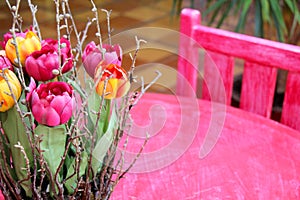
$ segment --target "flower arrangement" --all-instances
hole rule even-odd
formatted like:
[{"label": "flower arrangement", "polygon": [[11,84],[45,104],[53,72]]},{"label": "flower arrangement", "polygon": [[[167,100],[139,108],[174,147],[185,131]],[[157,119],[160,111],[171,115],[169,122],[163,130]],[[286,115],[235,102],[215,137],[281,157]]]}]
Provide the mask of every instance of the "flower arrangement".
[{"label": "flower arrangement", "polygon": [[[130,110],[138,101],[149,86],[159,79],[160,73],[146,88],[142,83],[140,92],[131,89],[132,82],[137,79],[134,75],[135,63],[140,45],[143,40],[136,39],[137,47],[132,58],[132,66],[127,73],[122,66],[122,48],[117,44],[112,44],[109,17],[111,11],[103,10],[107,15],[109,43],[105,44],[102,40],[97,8],[92,0],[91,5],[95,17],[88,21],[84,30],[78,31],[67,0],[53,0],[56,9],[57,39],[43,39],[35,15],[38,9],[28,0],[28,4],[33,16],[33,24],[29,29],[22,31],[21,26],[22,22],[19,12],[20,0],[13,5],[7,0],[7,4],[13,17],[12,27],[4,36],[0,53],[0,156],[0,188],[4,197],[8,199],[109,199],[117,183],[130,169],[138,157],[124,170],[122,163],[122,151],[118,147],[127,143],[123,138],[130,130]],[[98,45],[92,40],[84,47],[87,32],[92,24],[97,27],[96,39],[100,40]],[[78,71],[83,66],[88,75],[83,81],[78,78]],[[76,42],[70,43],[74,37]]]}]

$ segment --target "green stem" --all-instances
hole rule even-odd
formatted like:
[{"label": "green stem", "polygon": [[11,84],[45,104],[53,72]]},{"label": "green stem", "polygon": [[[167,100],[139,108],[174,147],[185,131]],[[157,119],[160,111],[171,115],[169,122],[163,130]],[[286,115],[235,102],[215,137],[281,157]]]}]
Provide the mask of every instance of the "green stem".
[{"label": "green stem", "polygon": [[110,99],[107,99],[105,103],[106,103],[105,110],[106,108],[105,115],[105,120],[104,118],[105,122],[104,120],[103,133],[104,133],[106,132],[109,124],[110,113],[111,101]]}]

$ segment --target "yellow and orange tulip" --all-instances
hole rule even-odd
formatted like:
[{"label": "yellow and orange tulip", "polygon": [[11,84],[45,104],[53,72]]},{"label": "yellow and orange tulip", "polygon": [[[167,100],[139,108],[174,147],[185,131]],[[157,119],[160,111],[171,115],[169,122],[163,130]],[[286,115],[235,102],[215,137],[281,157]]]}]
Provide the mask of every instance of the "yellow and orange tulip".
[{"label": "yellow and orange tulip", "polygon": [[[4,71],[0,70],[0,112],[4,112],[10,109],[10,108],[14,106],[15,102],[11,94],[11,89],[12,91],[12,92],[17,100],[19,99],[22,91],[21,85],[17,77],[14,73],[13,71],[6,69]],[[7,77],[5,78],[9,81],[6,81],[4,77]]]},{"label": "yellow and orange tulip", "polygon": [[[104,68],[104,72],[102,73],[101,71],[102,67],[98,66],[96,70],[95,81],[100,78],[100,80],[97,86],[96,85],[96,90],[97,94],[101,96],[103,95],[105,99],[109,99],[118,98],[123,96],[127,93],[130,88],[130,83],[128,79],[126,71],[123,68],[116,64],[110,64]],[[105,91],[104,91],[105,81],[106,78],[109,78],[107,82],[106,89]],[[102,74],[102,75],[101,79],[99,76]]]},{"label": "yellow and orange tulip", "polygon": [[[34,32],[30,31],[28,31],[25,36],[26,37],[18,36],[16,37],[16,41],[18,49],[18,52],[20,57],[20,61],[23,67],[24,67],[24,64],[27,57],[28,56],[33,52],[41,49],[41,43],[38,37]],[[12,38],[8,40],[5,47],[6,54],[10,61],[16,65],[17,66],[21,66],[18,64],[18,60],[15,46],[13,43],[13,38]]]}]

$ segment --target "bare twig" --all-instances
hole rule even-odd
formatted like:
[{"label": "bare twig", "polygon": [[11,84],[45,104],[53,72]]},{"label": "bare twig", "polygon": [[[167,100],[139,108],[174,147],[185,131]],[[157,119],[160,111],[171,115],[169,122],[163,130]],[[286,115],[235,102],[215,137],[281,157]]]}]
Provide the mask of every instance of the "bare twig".
[{"label": "bare twig", "polygon": [[37,6],[33,5],[31,1],[32,0],[28,0],[28,4],[32,14],[33,24],[33,28],[37,33],[40,40],[42,40],[42,37],[38,22],[36,18]]},{"label": "bare twig", "polygon": [[99,40],[99,47],[102,52],[103,46],[102,48],[102,44],[101,29],[99,20],[98,11],[96,6],[93,0],[90,0],[90,1],[93,7],[92,10],[93,14],[94,12],[95,17],[96,18],[94,18],[96,22],[97,30],[96,36]]},{"label": "bare twig", "polygon": [[109,10],[109,11],[105,9],[101,9],[101,11],[105,12],[107,17],[107,31],[108,35],[109,45],[112,45],[111,34],[110,22],[110,18],[112,10]]}]

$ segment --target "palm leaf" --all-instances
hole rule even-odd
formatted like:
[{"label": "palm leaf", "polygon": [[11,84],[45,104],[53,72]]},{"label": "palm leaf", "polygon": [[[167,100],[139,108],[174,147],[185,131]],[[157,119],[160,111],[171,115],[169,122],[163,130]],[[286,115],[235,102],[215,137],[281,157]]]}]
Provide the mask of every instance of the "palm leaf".
[{"label": "palm leaf", "polygon": [[270,23],[270,5],[268,0],[260,0],[261,4],[262,19],[264,23],[265,22]]},{"label": "palm leaf", "polygon": [[229,5],[228,7],[222,16],[217,25],[218,29],[223,23],[223,22],[228,15],[229,13],[232,9],[235,4],[236,6],[237,0],[232,0]]},{"label": "palm leaf", "polygon": [[277,1],[272,1],[271,5],[270,3],[272,14],[273,12],[274,23],[275,21],[275,26],[278,27],[278,28],[282,34],[286,34],[287,32],[287,28],[285,23],[284,20],[282,13],[281,7]]},{"label": "palm leaf", "polygon": [[246,17],[248,13],[250,6],[252,2],[252,0],[246,0],[242,3],[244,3],[243,6],[241,13],[241,15],[237,25],[235,31],[238,32],[242,29],[243,30],[245,26]]},{"label": "palm leaf", "polygon": [[207,8],[206,11],[203,12],[204,17],[205,16],[212,12],[213,11],[214,11],[220,8],[224,5],[225,2],[226,4],[226,0],[219,0],[215,3],[214,3]]},{"label": "palm leaf", "polygon": [[256,0],[255,3],[255,20],[254,35],[258,37],[263,37],[264,33],[263,28],[262,11],[262,8],[260,0]]}]

